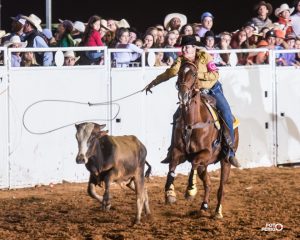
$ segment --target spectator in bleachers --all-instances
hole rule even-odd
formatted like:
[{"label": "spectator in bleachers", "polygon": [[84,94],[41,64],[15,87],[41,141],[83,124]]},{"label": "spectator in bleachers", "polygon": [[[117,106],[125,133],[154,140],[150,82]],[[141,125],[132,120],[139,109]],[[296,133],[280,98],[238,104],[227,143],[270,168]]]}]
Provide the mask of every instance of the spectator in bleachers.
[{"label": "spectator in bleachers", "polygon": [[74,39],[76,47],[77,46],[78,46],[82,39],[84,31],[85,31],[85,26],[83,22],[79,21],[75,21],[73,24],[73,30],[71,34],[73,39]]},{"label": "spectator in bleachers", "polygon": [[[283,53],[282,56],[285,61],[284,67],[285,66],[293,66],[296,62],[296,54],[294,53]],[[294,34],[290,34],[286,36],[285,40],[287,44],[287,49],[295,49],[296,36]]]},{"label": "spectator in bleachers", "polygon": [[204,12],[201,16],[201,24],[202,24],[197,32],[196,32],[201,38],[204,37],[204,36],[206,32],[211,30],[213,26],[213,22],[214,16],[209,12]]},{"label": "spectator in bleachers", "polygon": [[161,66],[167,66],[168,64],[163,61],[164,55],[164,53],[162,52],[156,52],[155,55],[155,62],[154,66],[158,67]]},{"label": "spectator in bleachers", "polygon": [[[269,52],[258,52],[256,56],[255,56],[253,61],[254,61],[255,64],[268,64],[269,62]],[[257,48],[268,48],[268,44],[269,45],[267,41],[265,40],[260,40],[257,45]]]},{"label": "spectator in bleachers", "polygon": [[[41,23],[41,19],[35,15],[31,13],[28,17],[22,15],[22,18],[26,20],[23,30],[26,35],[24,39],[24,40],[28,42],[27,47],[40,48],[48,48],[48,46],[44,36],[41,32],[42,32],[42,29],[40,25]],[[53,56],[52,52],[35,52],[34,57],[39,65],[44,66],[48,66],[52,65],[53,60]]]},{"label": "spectator in bleachers", "polygon": [[38,62],[37,62],[35,57],[36,55],[32,52],[23,52],[22,55],[21,67],[30,67],[39,66]]},{"label": "spectator in bleachers", "polygon": [[183,26],[182,27],[180,31],[180,36],[188,35],[192,35],[194,34],[194,30],[192,24],[188,24],[190,23],[186,24]]},{"label": "spectator in bleachers", "polygon": [[[231,43],[231,47],[234,49],[248,49],[249,47],[249,45],[246,31],[242,29],[237,32],[232,39]],[[249,53],[237,53],[238,62],[237,65],[244,65],[251,64],[248,60]]]},{"label": "spectator in bleachers", "polygon": [[256,46],[256,37],[254,35],[254,31],[257,31],[257,27],[252,22],[248,22],[245,24],[244,25],[242,29],[246,32],[249,48],[255,48]]},{"label": "spectator in bleachers", "polygon": [[270,30],[272,29],[269,27],[263,27],[260,31],[259,33],[261,34],[261,39],[259,40],[262,40],[266,38],[266,33]]},{"label": "spectator in bleachers", "polygon": [[139,34],[137,30],[135,28],[131,27],[130,29],[129,27],[129,43],[133,43],[135,40],[139,38]]},{"label": "spectator in bleachers", "polygon": [[255,24],[258,28],[258,31],[262,31],[260,30],[265,27],[269,27],[272,25],[272,21],[269,17],[272,13],[273,9],[272,5],[269,3],[264,1],[260,1],[257,5],[255,5],[254,9],[256,16],[251,19],[251,22]]},{"label": "spectator in bleachers", "polygon": [[109,31],[116,32],[117,28],[118,28],[116,24],[116,20],[112,19],[107,19],[107,27],[111,30]]},{"label": "spectator in bleachers", "polygon": [[12,21],[11,26],[11,33],[7,34],[3,37],[3,42],[9,41],[12,36],[16,35],[20,37],[21,41],[23,41],[25,37],[25,34],[23,32],[23,28],[25,24],[26,20],[24,18],[23,19],[21,14],[20,14],[15,17],[11,17]]},{"label": "spectator in bleachers", "polygon": [[[217,50],[217,48],[215,46],[215,36],[213,32],[211,31],[207,31],[204,36],[204,46],[206,50]],[[222,59],[219,53],[211,53],[210,55],[212,56],[213,60],[217,67],[218,66],[225,66],[226,64]]]},{"label": "spectator in bleachers", "polygon": [[[176,36],[173,32],[174,31],[171,31],[167,34],[165,42],[166,43],[165,48],[175,48],[175,45],[177,41]],[[173,63],[177,58],[178,57],[177,52],[164,52],[163,57],[165,63],[167,63],[167,65],[172,65]]]},{"label": "spectator in bleachers", "polygon": [[[80,44],[82,46],[88,46],[93,47],[100,46],[104,46],[104,45],[101,39],[102,38],[99,31],[100,31],[101,19],[98,15],[94,15],[89,18],[82,40]],[[92,51],[87,51],[85,55],[93,63],[98,63],[101,59],[103,57],[103,53],[100,51],[94,50]]]},{"label": "spectator in bleachers", "polygon": [[297,37],[300,37],[300,0],[295,0],[294,3],[294,7],[296,10],[296,12],[289,18],[291,18],[291,22],[292,28]]},{"label": "spectator in bleachers", "polygon": [[157,30],[157,38],[156,45],[159,49],[160,48],[164,47],[165,43],[165,37],[166,35],[164,29],[159,27],[157,28],[156,26]]},{"label": "spectator in bleachers", "polygon": [[100,34],[102,38],[102,42],[103,40],[103,38],[107,32],[107,31],[111,30],[108,28],[107,21],[108,20],[102,19],[100,21]]},{"label": "spectator in bleachers", "polygon": [[171,13],[166,16],[164,20],[164,26],[167,31],[177,30],[179,31],[183,25],[187,24],[187,18],[184,14],[178,13]]},{"label": "spectator in bleachers", "polygon": [[143,48],[143,40],[141,39],[137,39],[132,43],[135,44],[137,47],[142,48]]},{"label": "spectator in bleachers", "polygon": [[154,36],[151,34],[149,33],[145,35],[143,41],[144,42],[143,47],[145,49],[154,48],[156,47],[154,39]]},{"label": "spectator in bleachers", "polygon": [[[4,43],[4,46],[10,48],[25,48],[27,44],[27,42],[22,42],[19,36],[17,35],[15,35],[11,37],[10,40]],[[14,67],[20,67],[21,61],[21,53],[19,52],[13,52],[11,55],[11,66]]]},{"label": "spectator in bleachers", "polygon": [[[295,64],[293,65],[297,66],[300,66],[300,51],[296,53],[295,54]],[[300,50],[300,38],[296,38],[295,43],[295,49]]]},{"label": "spectator in bleachers", "polygon": [[47,43],[49,47],[53,47],[57,46],[57,44],[56,40],[53,36],[52,31],[50,29],[44,28],[42,31],[43,35],[46,37]]},{"label": "spectator in bleachers", "polygon": [[58,25],[56,37],[57,45],[59,47],[74,47],[76,44],[74,40],[71,35],[71,34],[73,30],[73,23],[69,20],[63,20],[59,19],[60,24]]},{"label": "spectator in bleachers", "polygon": [[78,60],[79,60],[80,56],[76,57],[74,51],[66,51],[64,54],[64,62],[63,66],[74,66]]},{"label": "spectator in bleachers", "polygon": [[290,16],[294,10],[294,7],[292,8],[289,7],[288,4],[284,3],[285,4],[281,4],[279,8],[275,9],[274,15],[279,19],[276,22],[279,26],[281,30],[283,30],[286,35],[294,32],[292,27],[291,20]]},{"label": "spectator in bleachers", "polygon": [[[274,49],[277,50],[281,50],[285,49],[284,45],[286,44],[284,41],[285,36],[284,32],[280,29],[275,29],[277,30],[273,30],[275,34],[275,44]],[[284,66],[286,65],[286,61],[282,53],[277,53],[276,56],[276,65],[280,66]]]},{"label": "spectator in bleachers", "polygon": [[151,34],[154,38],[154,45],[156,46],[157,41],[157,37],[158,31],[156,27],[151,27],[147,28],[147,29],[145,33],[145,36],[149,34]]},{"label": "spectator in bleachers", "polygon": [[130,29],[121,27],[122,28],[117,28],[115,42],[116,40],[115,48],[125,48],[130,50],[133,52],[114,52],[113,55],[113,62],[115,63],[116,67],[129,67],[132,61],[133,62],[140,58],[144,50],[136,46],[135,44],[129,43],[129,30]]},{"label": "spectator in bleachers", "polygon": [[[230,32],[225,31],[219,34],[220,40],[218,44],[218,48],[222,50],[226,50],[231,49],[230,43],[231,41],[232,36]],[[223,62],[227,65],[230,65],[229,60],[230,53],[221,53],[220,56],[221,57]]]},{"label": "spectator in bleachers", "polygon": [[114,32],[110,30],[108,30],[105,35],[104,35],[102,39],[104,44],[109,48],[111,48],[114,40],[115,38],[115,32]]}]

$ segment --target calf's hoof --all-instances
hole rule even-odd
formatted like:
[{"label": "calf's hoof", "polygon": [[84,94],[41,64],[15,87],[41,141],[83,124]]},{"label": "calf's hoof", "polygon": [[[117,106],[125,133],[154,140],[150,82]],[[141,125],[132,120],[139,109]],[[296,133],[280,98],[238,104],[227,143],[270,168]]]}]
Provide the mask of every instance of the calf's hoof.
[{"label": "calf's hoof", "polygon": [[109,211],[111,207],[111,204],[102,204],[102,210],[105,211]]}]

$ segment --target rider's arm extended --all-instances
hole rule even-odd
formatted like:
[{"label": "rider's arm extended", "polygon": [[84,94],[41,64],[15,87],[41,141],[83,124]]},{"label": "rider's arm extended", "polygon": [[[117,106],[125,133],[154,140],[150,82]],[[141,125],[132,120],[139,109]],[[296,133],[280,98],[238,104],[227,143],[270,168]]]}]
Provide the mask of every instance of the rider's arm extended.
[{"label": "rider's arm extended", "polygon": [[174,63],[172,64],[170,68],[169,68],[163,73],[157,76],[155,80],[152,81],[153,85],[155,86],[170,79],[171,78],[177,75],[179,71],[181,65],[181,61],[182,61],[181,57],[178,57]]}]

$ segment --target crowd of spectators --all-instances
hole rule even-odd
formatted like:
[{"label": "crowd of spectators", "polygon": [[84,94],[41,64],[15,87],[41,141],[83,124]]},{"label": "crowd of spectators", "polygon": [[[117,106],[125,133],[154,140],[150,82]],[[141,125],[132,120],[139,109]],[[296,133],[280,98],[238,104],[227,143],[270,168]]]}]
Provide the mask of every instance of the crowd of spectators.
[{"label": "crowd of spectators", "polygon": [[[284,49],[300,49],[300,0],[295,0],[292,7],[285,3],[275,8],[269,2],[261,1],[253,7],[253,17],[234,32],[224,31],[217,34],[214,33],[214,15],[209,12],[203,12],[198,23],[189,23],[186,15],[179,13],[171,13],[165,17],[162,25],[158,24],[148,27],[143,34],[125,20],[104,19],[97,15],[91,16],[86,23],[79,21],[64,20],[60,19],[56,29],[42,29],[40,18],[34,14],[27,16],[20,14],[15,17],[11,17],[12,21],[10,34],[0,30],[1,45],[10,48],[22,48],[27,47],[36,48],[89,46],[91,47],[104,46],[115,49],[130,49],[132,52],[114,52],[111,57],[113,67],[127,67],[139,65],[142,53],[148,54],[148,48],[163,48],[174,49],[179,48],[182,36],[193,35],[200,43],[202,49],[210,50],[249,49],[262,48],[279,50]],[[54,65],[53,52],[13,52],[11,59],[12,66],[49,66]],[[92,51],[64,51],[64,66],[92,64],[103,64],[104,51],[94,50]],[[237,65],[268,64],[268,51],[254,52],[237,52]],[[154,66],[171,66],[181,53],[177,51],[156,52]],[[276,64],[280,66],[300,66],[299,53],[283,53],[276,56]],[[211,53],[217,66],[225,66],[230,65],[229,53]],[[269,18],[273,13],[275,17],[275,22]]]}]

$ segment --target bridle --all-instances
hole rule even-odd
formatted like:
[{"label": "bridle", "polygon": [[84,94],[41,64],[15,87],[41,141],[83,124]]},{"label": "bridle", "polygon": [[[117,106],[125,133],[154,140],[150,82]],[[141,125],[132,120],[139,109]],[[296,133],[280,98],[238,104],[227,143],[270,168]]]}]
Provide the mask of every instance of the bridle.
[{"label": "bridle", "polygon": [[[180,71],[184,71],[184,68],[187,65],[192,65],[197,70],[193,70],[191,67],[187,72],[184,73],[186,74],[191,71],[192,71],[192,73],[193,81],[191,85],[183,81],[181,81],[179,80],[177,84],[178,88],[178,97],[180,105],[185,107],[186,108],[190,105],[191,101],[192,98],[195,97],[195,92],[198,93],[200,89],[196,89],[196,82],[198,74],[197,73],[198,68],[197,67],[195,64],[189,61],[188,61],[181,67],[183,70]],[[186,87],[188,90],[182,97],[180,90],[182,87]],[[181,78],[184,79],[184,76]]]}]

